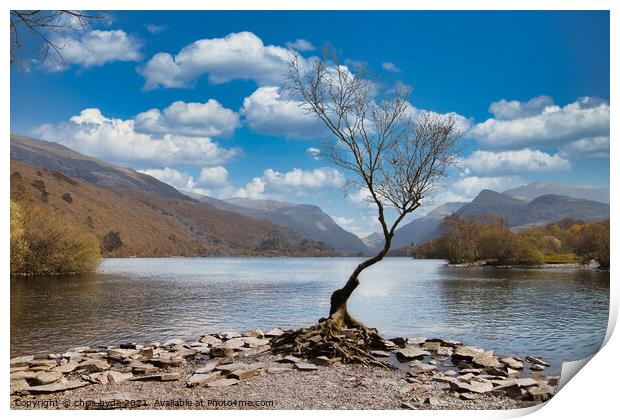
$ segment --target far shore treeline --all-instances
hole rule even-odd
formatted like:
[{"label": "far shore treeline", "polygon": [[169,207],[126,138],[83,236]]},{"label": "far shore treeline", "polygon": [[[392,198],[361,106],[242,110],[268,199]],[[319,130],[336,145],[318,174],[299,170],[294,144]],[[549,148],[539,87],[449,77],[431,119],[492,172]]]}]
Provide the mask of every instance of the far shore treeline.
[{"label": "far shore treeline", "polygon": [[440,226],[441,234],[439,238],[425,242],[413,248],[411,254],[416,258],[429,258],[446,259],[449,263],[458,264],[484,263],[492,265],[513,265],[534,266],[546,264],[573,263],[587,264],[594,259],[599,265],[600,269],[610,269],[610,221],[606,220],[587,223],[579,220],[566,219],[544,226],[535,226],[515,231],[511,230],[506,219],[497,215],[471,216],[463,219],[456,213],[445,218]]}]

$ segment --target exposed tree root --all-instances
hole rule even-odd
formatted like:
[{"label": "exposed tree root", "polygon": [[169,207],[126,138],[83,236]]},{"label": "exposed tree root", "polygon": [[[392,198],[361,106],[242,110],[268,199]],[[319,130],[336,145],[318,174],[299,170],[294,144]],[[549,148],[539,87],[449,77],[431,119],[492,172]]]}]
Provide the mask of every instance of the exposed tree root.
[{"label": "exposed tree root", "polygon": [[341,314],[333,314],[329,319],[321,319],[316,325],[283,334],[273,339],[271,344],[273,352],[281,354],[288,354],[309,359],[320,356],[326,356],[330,358],[338,358],[344,363],[358,363],[366,366],[371,365],[394,369],[394,365],[378,360],[371,354],[372,350],[386,350],[385,340],[377,333],[376,329],[368,328],[348,315],[345,309]]}]

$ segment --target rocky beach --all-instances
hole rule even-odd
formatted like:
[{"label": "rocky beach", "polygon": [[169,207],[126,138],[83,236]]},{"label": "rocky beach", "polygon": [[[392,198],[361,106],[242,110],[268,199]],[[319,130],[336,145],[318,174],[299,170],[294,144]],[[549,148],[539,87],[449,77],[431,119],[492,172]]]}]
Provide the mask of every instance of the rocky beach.
[{"label": "rocky beach", "polygon": [[[326,349],[324,355],[304,359],[272,349],[272,340],[285,332],[281,329],[275,328],[265,333],[259,330],[244,333],[224,332],[203,335],[195,343],[176,339],[161,343],[136,344],[132,343],[103,347],[77,347],[58,354],[38,354],[15,357],[10,360],[11,404],[12,409],[510,409],[531,406],[552,398],[560,377],[545,375],[548,362],[534,356],[521,357],[497,356],[492,351],[466,345],[454,340],[399,337],[382,341],[380,347],[372,351],[372,356],[393,368],[342,363],[341,359],[329,357],[329,348],[317,339],[317,347]],[[338,340],[352,340],[353,335],[344,330]]]}]

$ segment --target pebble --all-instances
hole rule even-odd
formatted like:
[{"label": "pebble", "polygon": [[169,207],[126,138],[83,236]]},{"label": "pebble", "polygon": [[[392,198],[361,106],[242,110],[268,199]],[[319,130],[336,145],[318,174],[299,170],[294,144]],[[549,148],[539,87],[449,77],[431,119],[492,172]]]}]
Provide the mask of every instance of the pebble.
[{"label": "pebble", "polygon": [[293,368],[302,371],[309,371],[318,370],[318,368],[315,364],[309,363],[295,363]]}]

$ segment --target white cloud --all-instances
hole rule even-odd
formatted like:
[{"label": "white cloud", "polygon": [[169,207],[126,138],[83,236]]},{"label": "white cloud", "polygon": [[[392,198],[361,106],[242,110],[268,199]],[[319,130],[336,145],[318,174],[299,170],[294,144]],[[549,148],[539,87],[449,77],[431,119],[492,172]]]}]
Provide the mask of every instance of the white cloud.
[{"label": "white cloud", "polygon": [[351,218],[334,216],[330,216],[338,225],[347,231],[351,232],[361,238],[373,233],[375,228],[379,227],[377,222],[376,217],[361,216],[358,220]]},{"label": "white cloud", "polygon": [[264,172],[263,177],[268,184],[279,186],[299,188],[313,188],[336,187],[341,187],[345,182],[344,176],[337,170],[330,168],[321,168],[308,171],[296,168],[288,172],[282,173],[269,168]]},{"label": "white cloud", "polygon": [[262,40],[251,32],[230,33],[224,38],[201,39],[186,46],[174,56],[168,53],[162,52],[155,54],[139,71],[145,79],[145,89],[152,89],[160,87],[169,88],[179,88],[191,86],[197,79],[206,74],[210,82],[218,84],[227,82],[234,79],[253,80],[260,85],[281,84],[288,69],[288,63],[291,53],[288,49],[273,45],[264,45]]},{"label": "white cloud", "polygon": [[34,129],[33,132],[42,139],[57,142],[81,153],[108,161],[123,164],[139,164],[174,165],[183,164],[187,165],[208,166],[219,165],[240,154],[240,149],[224,149],[208,137],[193,137],[169,133],[158,135],[136,132],[135,127],[135,122],[132,118],[125,120],[105,117],[98,108],[90,108],[82,111],[79,115],[72,117],[69,121],[55,124],[45,124]]},{"label": "white cloud", "polygon": [[314,45],[310,42],[304,39],[299,38],[301,39],[297,39],[294,41],[290,41],[285,44],[287,48],[296,50],[301,52],[310,51],[314,50],[315,49]]},{"label": "white cloud", "polygon": [[275,87],[260,87],[249,96],[244,99],[243,106],[240,112],[244,116],[245,120],[252,130],[260,134],[283,136],[290,138],[314,138],[326,133],[325,125],[314,114],[310,114],[301,107],[301,102],[284,97],[281,88]]},{"label": "white cloud", "polygon": [[418,108],[411,104],[412,103],[407,103],[405,111],[405,115],[407,115],[414,120],[419,117],[423,113],[428,113],[434,116],[440,116],[445,117],[452,116],[455,120],[455,128],[462,133],[464,133],[471,128],[471,119],[463,116],[459,114],[452,112],[447,113],[443,114]]},{"label": "white cloud", "polygon": [[367,187],[362,187],[352,192],[348,191],[346,195],[346,198],[349,202],[360,205],[367,206],[371,205],[371,197],[370,192]]},{"label": "white cloud", "polygon": [[489,109],[490,112],[494,114],[496,119],[501,120],[511,120],[521,118],[529,117],[541,114],[547,107],[554,105],[552,97],[546,96],[538,96],[526,102],[520,102],[515,100],[509,101],[505,99],[492,103]]},{"label": "white cloud", "polygon": [[219,166],[213,167],[206,167],[202,168],[200,173],[199,182],[204,185],[213,186],[222,186],[226,185],[228,177],[228,172],[225,167]]},{"label": "white cloud", "polygon": [[609,158],[610,140],[609,136],[599,136],[601,137],[585,138],[575,141],[563,146],[559,150],[559,155],[575,159],[592,158]]},{"label": "white cloud", "polygon": [[320,149],[313,147],[309,147],[311,148],[306,149],[306,153],[310,154],[311,155],[313,159],[318,161],[320,159],[321,151]]},{"label": "white cloud", "polygon": [[264,180],[260,177],[255,177],[243,188],[238,189],[234,196],[242,198],[261,199],[265,198],[265,190],[266,184]]},{"label": "white cloud", "polygon": [[[468,201],[478,195],[481,190],[486,189],[497,191],[501,191],[515,187],[524,184],[523,180],[516,176],[484,177],[471,176],[467,177],[464,177],[453,183],[447,193],[441,197],[443,202],[452,201]],[[448,195],[450,196],[450,200],[445,200]]]},{"label": "white cloud", "polygon": [[496,117],[476,125],[469,134],[481,145],[499,148],[521,146],[563,145],[583,139],[609,135],[610,113],[610,107],[608,102],[597,98],[585,97],[562,107],[551,105],[547,97],[540,97],[523,104],[505,101],[501,101],[491,105],[491,111],[496,113]]},{"label": "white cloud", "polygon": [[382,63],[382,68],[385,70],[396,73],[401,72],[401,69],[397,67],[394,63],[390,62],[386,62]]},{"label": "white cloud", "polygon": [[205,167],[201,169],[200,175],[197,179],[189,173],[180,171],[174,168],[169,167],[148,169],[138,169],[137,171],[149,175],[182,191],[192,192],[207,196],[222,197],[227,197],[235,190],[227,183],[228,171],[223,167],[218,167]]},{"label": "white cloud", "polygon": [[170,167],[166,167],[162,169],[155,168],[153,169],[138,169],[137,171],[151,176],[180,190],[189,191],[194,191],[196,185],[193,176],[185,172],[182,172]]},{"label": "white cloud", "polygon": [[205,103],[188,103],[181,101],[176,101],[162,111],[154,109],[138,114],[135,118],[135,125],[136,131],[148,133],[175,133],[194,136],[230,136],[240,124],[239,117],[235,112],[222,106],[217,100],[210,99]]},{"label": "white cloud", "polygon": [[163,32],[167,29],[167,25],[159,25],[152,23],[148,23],[143,26],[148,30],[146,31],[150,32],[152,34],[157,34]]},{"label": "white cloud", "polygon": [[239,189],[236,194],[237,197],[250,198],[264,198],[268,196],[277,196],[284,194],[292,193],[298,195],[303,195],[309,190],[316,190],[326,188],[342,187],[345,182],[344,175],[335,169],[325,167],[312,170],[304,170],[296,168],[290,171],[284,173],[276,171],[270,168],[264,171],[262,176],[253,178],[245,187]]},{"label": "white cloud", "polygon": [[60,47],[60,53],[64,61],[64,65],[48,63],[49,68],[53,70],[65,70],[71,65],[76,65],[86,68],[100,66],[113,61],[139,61],[142,57],[140,51],[141,45],[141,41],[121,30],[112,30],[108,31],[98,30],[92,30],[80,35],[70,36],[63,36],[62,38],[54,39],[54,43]]},{"label": "white cloud", "polygon": [[571,166],[568,160],[556,154],[551,155],[541,151],[527,148],[520,150],[516,150],[497,152],[477,150],[461,161],[466,174],[512,174],[526,172],[539,172],[559,170],[569,170]]}]

